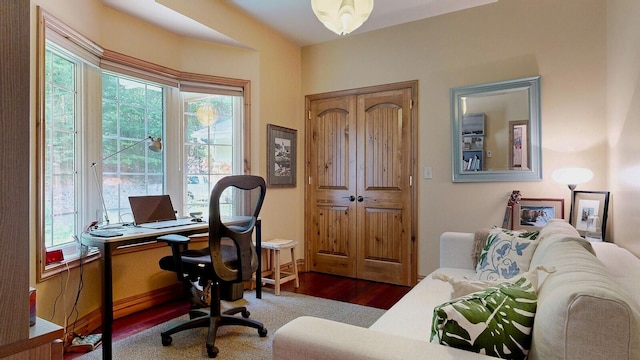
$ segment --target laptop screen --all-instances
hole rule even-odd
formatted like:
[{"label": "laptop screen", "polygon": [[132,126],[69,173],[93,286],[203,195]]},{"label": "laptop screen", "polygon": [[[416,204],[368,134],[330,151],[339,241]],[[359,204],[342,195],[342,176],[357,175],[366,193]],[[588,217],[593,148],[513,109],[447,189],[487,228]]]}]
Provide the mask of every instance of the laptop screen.
[{"label": "laptop screen", "polygon": [[169,220],[176,220],[176,215],[169,195],[150,195],[148,196],[130,196],[129,201],[132,211],[135,223],[137,225],[153,222]]}]

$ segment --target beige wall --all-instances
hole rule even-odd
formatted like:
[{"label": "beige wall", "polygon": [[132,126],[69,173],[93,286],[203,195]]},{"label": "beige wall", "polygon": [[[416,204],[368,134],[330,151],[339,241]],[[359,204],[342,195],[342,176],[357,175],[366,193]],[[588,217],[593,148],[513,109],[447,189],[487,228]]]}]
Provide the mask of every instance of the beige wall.
[{"label": "beige wall", "polygon": [[[35,60],[36,6],[40,6],[75,30],[104,48],[132,56],[176,70],[251,80],[251,103],[251,173],[266,176],[266,125],[270,123],[298,129],[298,116],[302,114],[304,105],[300,95],[300,48],[269,29],[253,21],[222,2],[202,1],[163,1],[167,5],[195,18],[201,17],[204,24],[216,23],[216,30],[244,43],[246,47],[234,47],[181,37],[104,6],[100,0],[32,0],[32,81],[35,89]],[[169,252],[167,248],[117,256],[114,260],[114,297],[116,301],[148,292],[175,281],[176,276],[159,270],[157,260]],[[300,186],[295,189],[269,189],[261,215],[263,221],[263,238],[301,238],[303,233],[303,201]],[[38,284],[38,315],[49,320],[54,312],[54,300],[59,293],[65,294],[58,300],[53,322],[64,324],[64,313],[70,310],[74,300],[80,275],[79,270],[72,270],[69,275],[65,273]],[[83,278],[84,286],[78,304],[80,317],[100,307],[101,283],[99,262],[94,262],[85,266]],[[35,285],[35,222],[32,222],[31,237],[31,283]],[[35,154],[35,118],[32,122],[32,153]],[[35,91],[32,95],[32,119],[35,112]],[[298,158],[298,167],[302,169],[303,155]],[[30,210],[35,220],[35,202]],[[303,174],[298,173],[299,185]],[[34,159],[32,171],[36,171]],[[32,183],[32,194],[36,183]]]},{"label": "beige wall", "polygon": [[[304,95],[415,79],[419,80],[419,156],[418,160],[419,214],[419,238],[418,273],[423,276],[438,267],[439,235],[445,231],[473,231],[479,228],[501,225],[507,199],[512,190],[519,189],[526,198],[565,198],[565,213],[568,218],[570,191],[564,186],[553,182],[550,175],[554,169],[567,166],[585,166],[594,169],[595,179],[579,188],[585,190],[607,190],[606,103],[605,99],[606,73],[606,2],[599,0],[522,0],[504,1],[472,9],[302,48],[302,90]],[[525,77],[541,74],[543,158],[544,181],[520,183],[451,183],[449,88],[453,87]],[[422,179],[423,166],[432,166],[433,180]]]},{"label": "beige wall", "polygon": [[614,235],[615,242],[640,256],[640,118],[640,41],[638,37],[640,33],[640,24],[637,20],[640,15],[640,2],[633,0],[609,0],[607,6],[607,105],[609,160],[608,169],[613,209],[609,214],[614,218]]}]

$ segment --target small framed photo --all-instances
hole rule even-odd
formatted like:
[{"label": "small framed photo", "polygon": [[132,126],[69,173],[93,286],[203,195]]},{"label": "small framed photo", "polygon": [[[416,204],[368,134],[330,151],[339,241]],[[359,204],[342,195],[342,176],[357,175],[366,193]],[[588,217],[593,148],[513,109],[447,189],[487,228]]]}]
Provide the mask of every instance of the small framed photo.
[{"label": "small framed photo", "polygon": [[296,187],[296,182],[297,130],[269,124],[267,126],[267,187]]},{"label": "small framed photo", "polygon": [[545,226],[547,222],[555,218],[560,219],[564,219],[564,199],[544,198],[522,198],[518,203],[514,204],[512,216],[512,230],[538,230]]},{"label": "small framed photo", "polygon": [[606,191],[572,191],[572,200],[570,216],[570,224],[574,226],[583,238],[590,226],[598,226],[592,221],[599,221],[602,241],[606,241],[605,239],[607,219],[610,192]]}]

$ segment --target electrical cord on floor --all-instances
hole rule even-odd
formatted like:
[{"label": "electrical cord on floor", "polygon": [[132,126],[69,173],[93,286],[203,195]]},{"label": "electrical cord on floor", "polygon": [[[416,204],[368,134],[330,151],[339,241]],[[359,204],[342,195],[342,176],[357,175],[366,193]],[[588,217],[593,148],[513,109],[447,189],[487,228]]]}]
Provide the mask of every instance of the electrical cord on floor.
[{"label": "electrical cord on floor", "polygon": [[53,307],[53,313],[50,320],[51,321],[53,322],[56,313],[57,303],[61,296],[63,297],[63,301],[64,303],[64,298],[69,279],[69,272],[68,263],[67,265],[67,279],[66,284],[63,285],[63,274],[61,271],[60,276],[60,291],[54,300]]},{"label": "electrical cord on floor", "polygon": [[[66,293],[71,274],[68,262],[65,263],[67,276],[66,281],[63,286],[63,273],[60,273],[60,292],[55,298],[53,306],[53,313],[51,317],[52,322],[55,317],[58,300],[62,297],[64,310],[64,322],[63,327],[65,331],[65,341],[70,337],[82,337],[75,332],[75,326],[79,316],[79,313],[77,307],[80,295],[84,285],[83,279],[84,271],[84,255],[83,246],[74,234],[74,239],[80,244],[79,269],[79,281],[75,299],[72,307],[68,314],[66,311]],[[71,318],[75,313],[75,318],[72,323],[73,325],[71,330],[67,331]]]},{"label": "electrical cord on floor", "polygon": [[80,244],[79,270],[79,279],[78,286],[74,303],[65,321],[65,325],[69,323],[70,318],[75,312],[75,318],[73,322],[73,327],[71,333],[74,337],[79,336],[75,331],[75,326],[77,322],[79,315],[77,308],[78,303],[81,292],[84,286],[83,278],[84,272],[84,264],[83,257],[85,252],[84,249],[84,245],[82,245],[78,238],[74,235],[75,240]]}]

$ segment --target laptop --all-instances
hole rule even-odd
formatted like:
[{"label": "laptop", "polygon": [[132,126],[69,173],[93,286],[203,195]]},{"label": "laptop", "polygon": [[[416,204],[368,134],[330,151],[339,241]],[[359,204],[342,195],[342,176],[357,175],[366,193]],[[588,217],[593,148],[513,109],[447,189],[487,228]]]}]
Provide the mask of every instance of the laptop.
[{"label": "laptop", "polygon": [[194,223],[191,218],[185,218],[177,219],[176,214],[169,195],[149,195],[147,196],[129,196],[129,202],[131,207],[135,225],[139,227],[154,229],[160,229],[185,225]]}]

